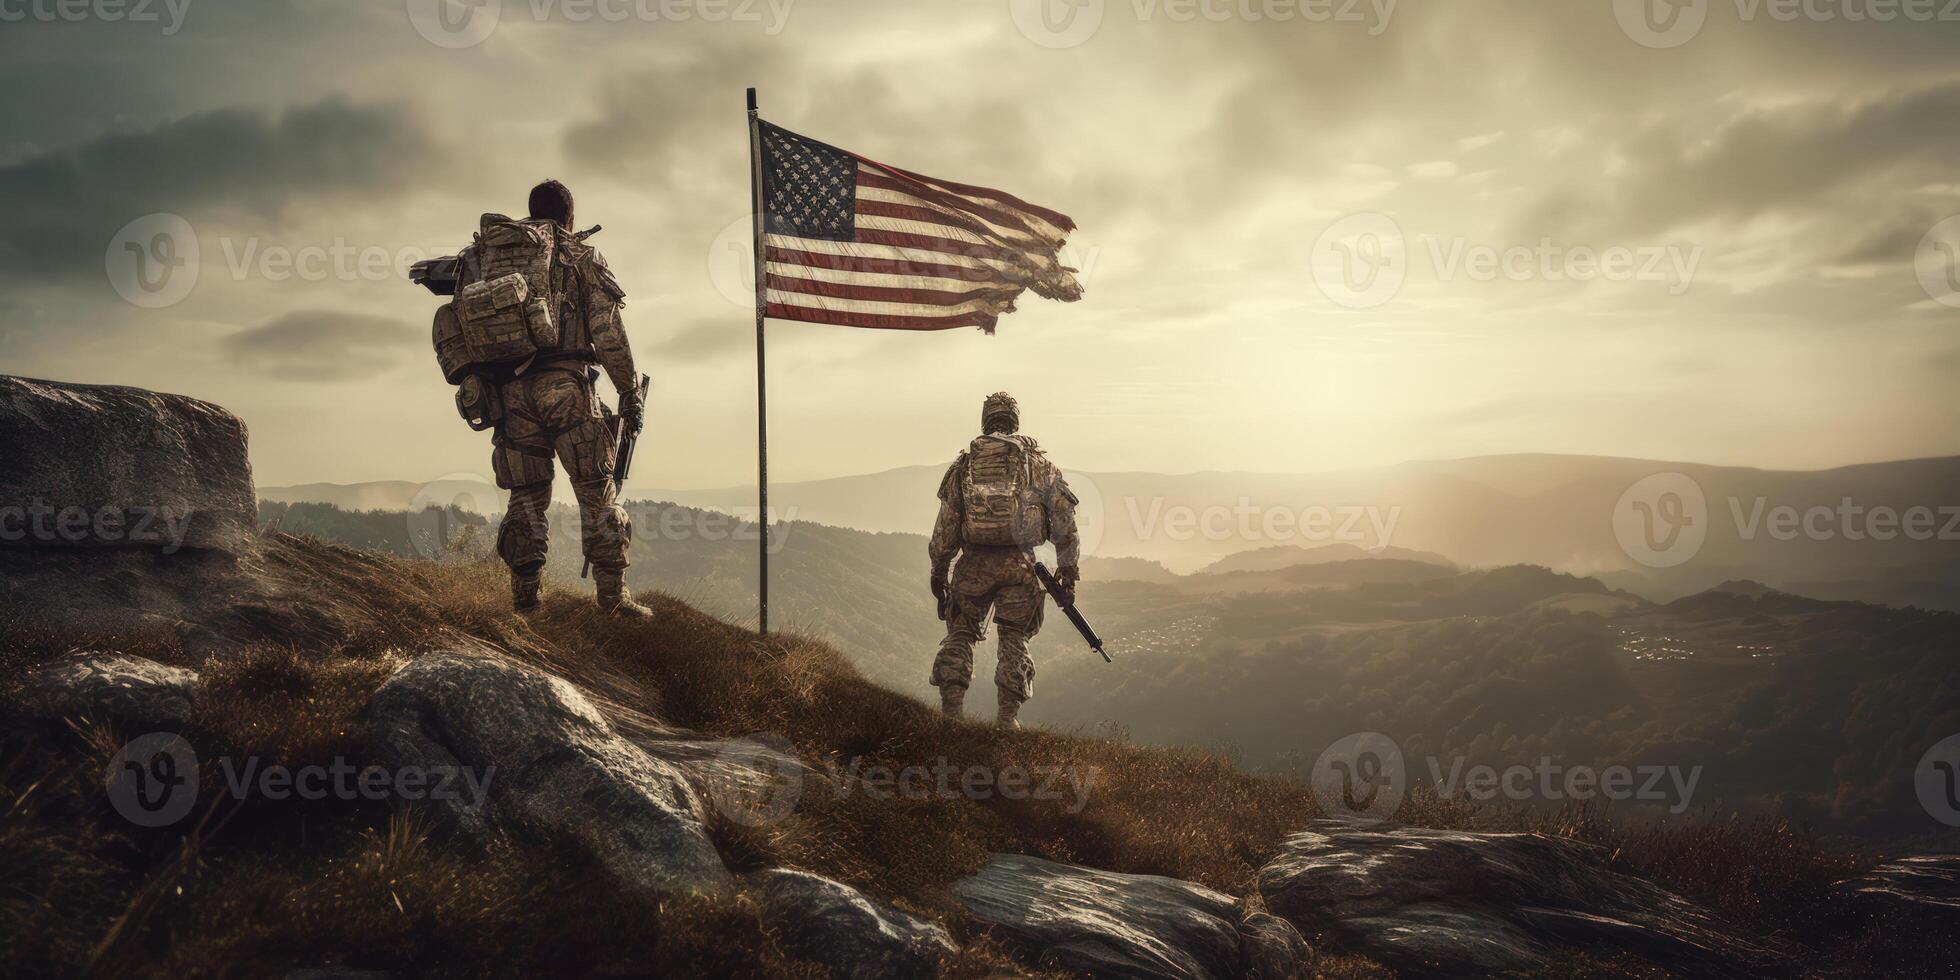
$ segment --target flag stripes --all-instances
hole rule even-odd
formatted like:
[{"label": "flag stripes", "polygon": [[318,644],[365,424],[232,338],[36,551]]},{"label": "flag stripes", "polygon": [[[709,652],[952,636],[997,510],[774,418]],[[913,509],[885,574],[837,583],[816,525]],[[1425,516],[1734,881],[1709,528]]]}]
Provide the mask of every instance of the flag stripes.
[{"label": "flag stripes", "polygon": [[1069,217],[996,190],[941,180],[890,167],[761,122],[767,315],[781,319],[884,329],[932,330],[975,326],[991,333],[999,316],[1012,311],[1019,294],[1031,288],[1044,297],[1073,301],[1082,290],[1058,254],[1074,224]]}]

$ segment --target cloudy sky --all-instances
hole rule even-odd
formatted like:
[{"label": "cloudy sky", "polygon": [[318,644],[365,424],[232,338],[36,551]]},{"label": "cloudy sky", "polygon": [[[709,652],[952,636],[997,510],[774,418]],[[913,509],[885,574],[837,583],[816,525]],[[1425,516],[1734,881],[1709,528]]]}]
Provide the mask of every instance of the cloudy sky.
[{"label": "cloudy sky", "polygon": [[425,339],[436,300],[400,277],[404,261],[462,246],[482,210],[519,210],[531,182],[563,178],[628,292],[628,332],[656,387],[636,485],[711,486],[753,479],[754,367],[745,278],[748,180],[742,87],[755,84],[771,121],[902,167],[1012,191],[1075,217],[1085,300],[1064,306],[1028,296],[992,338],[970,331],[914,335],[772,323],[772,472],[779,480],[826,477],[948,459],[970,433],[981,397],[1003,388],[1021,397],[1028,428],[1073,469],[1310,471],[1507,451],[1590,453],[1797,468],[1960,452],[1960,272],[1960,108],[1960,23],[1939,20],[1941,5],[1866,0],[1543,3],[1297,3],[1290,0],[995,0],[479,0],[440,11],[437,1],[183,0],[57,8],[47,0],[0,0],[0,371],[67,380],[138,385],[207,397],[247,419],[260,483],[420,479],[487,471],[487,440],[457,420]]}]

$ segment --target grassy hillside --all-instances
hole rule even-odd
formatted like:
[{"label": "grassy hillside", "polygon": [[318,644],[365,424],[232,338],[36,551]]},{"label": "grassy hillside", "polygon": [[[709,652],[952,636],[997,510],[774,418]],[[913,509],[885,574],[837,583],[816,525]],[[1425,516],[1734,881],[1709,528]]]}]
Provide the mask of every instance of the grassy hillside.
[{"label": "grassy hillside", "polygon": [[[1064,765],[1097,772],[1094,791],[1077,813],[1065,801],[942,799],[909,802],[805,791],[788,819],[762,830],[723,822],[713,833],[738,868],[781,864],[820,872],[947,924],[969,947],[950,968],[955,976],[998,975],[1012,966],[958,915],[946,889],[995,850],[1018,851],[1122,871],[1175,875],[1248,897],[1250,876],[1316,809],[1300,784],[1246,775],[1207,752],[1136,747],[1104,739],[1039,730],[1007,734],[942,718],[919,702],[867,682],[835,648],[800,636],[761,637],[654,594],[658,618],[646,623],[606,619],[579,597],[555,590],[529,619],[505,612],[502,572],[495,564],[409,561],[277,533],[266,538],[261,572],[287,592],[255,613],[248,650],[198,661],[169,629],[112,636],[54,635],[12,611],[0,640],[5,677],[76,648],[115,648],[202,670],[207,678],[187,733],[204,758],[251,755],[288,764],[376,760],[356,713],[369,695],[405,658],[463,632],[571,680],[598,698],[621,726],[654,720],[714,735],[779,734],[809,763],[854,758],[890,765]],[[1,975],[264,975],[330,961],[420,975],[572,975],[607,971],[692,976],[818,976],[813,967],[790,960],[741,896],[649,904],[617,894],[593,869],[546,848],[505,843],[477,860],[449,847],[414,811],[365,802],[231,801],[208,773],[193,822],[147,831],[115,818],[95,781],[113,748],[130,735],[86,719],[59,733],[6,724],[7,761],[0,771],[0,927],[10,939],[0,953]],[[1872,975],[1952,961],[1951,937],[1896,931],[1910,924],[1846,917],[1833,905],[1827,882],[1856,868],[1859,859],[1825,856],[1778,822],[1682,823],[1630,832],[1585,813],[1509,819],[1608,844],[1617,865],[1713,903],[1764,933],[1801,941],[1825,968]],[[1417,798],[1401,812],[1409,822],[1450,827],[1473,819],[1467,810]],[[1367,962],[1334,954],[1319,961],[1325,976],[1378,975]],[[345,627],[330,638],[297,639],[325,608]],[[1577,973],[1625,975],[1618,967],[1579,962]]]}]

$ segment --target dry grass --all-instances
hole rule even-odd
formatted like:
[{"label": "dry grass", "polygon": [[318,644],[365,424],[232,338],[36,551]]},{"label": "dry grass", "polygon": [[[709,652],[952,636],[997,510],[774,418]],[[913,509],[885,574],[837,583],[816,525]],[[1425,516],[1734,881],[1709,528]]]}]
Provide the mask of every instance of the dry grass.
[{"label": "dry grass", "polygon": [[[254,611],[259,634],[246,652],[195,664],[168,636],[52,637],[19,625],[0,635],[4,666],[14,669],[76,648],[112,645],[202,670],[206,680],[188,735],[205,761],[201,835],[137,829],[113,816],[92,780],[124,734],[91,725],[66,734],[13,730],[0,784],[0,975],[259,975],[331,962],[415,975],[523,975],[610,972],[680,976],[821,976],[787,955],[744,895],[650,905],[621,897],[596,870],[536,842],[475,853],[438,841],[413,812],[366,801],[231,801],[211,760],[252,756],[289,765],[376,762],[356,715],[370,694],[405,658],[464,632],[574,681],[608,706],[627,732],[659,722],[717,736],[779,734],[818,770],[876,766],[1059,767],[1094,780],[1078,813],[1075,799],[874,799],[848,778],[809,780],[789,818],[760,829],[719,818],[712,829],[732,867],[796,866],[830,876],[948,925],[968,948],[947,968],[954,977],[999,976],[1014,969],[1005,952],[964,926],[947,887],[1002,849],[1122,871],[1179,876],[1242,896],[1283,837],[1317,815],[1303,786],[1245,775],[1214,755],[1045,731],[999,734],[982,724],[950,722],[922,703],[863,681],[836,650],[799,636],[758,637],[659,596],[650,624],[603,618],[584,597],[555,590],[531,617],[511,615],[499,566],[398,561],[282,534],[268,537],[264,573],[293,598]],[[1799,933],[1818,912],[1822,885],[1845,868],[1785,829],[1736,824],[1632,830],[1573,814],[1536,827],[1605,844],[1623,868],[1668,883],[1771,933]],[[1475,815],[1443,801],[1412,801],[1413,822],[1464,827]],[[1326,955],[1316,968],[1324,977],[1383,977],[1381,967],[1354,956]],[[1554,975],[1641,976],[1636,966],[1577,961]],[[1869,949],[1868,930],[1844,937],[1847,948]]]}]

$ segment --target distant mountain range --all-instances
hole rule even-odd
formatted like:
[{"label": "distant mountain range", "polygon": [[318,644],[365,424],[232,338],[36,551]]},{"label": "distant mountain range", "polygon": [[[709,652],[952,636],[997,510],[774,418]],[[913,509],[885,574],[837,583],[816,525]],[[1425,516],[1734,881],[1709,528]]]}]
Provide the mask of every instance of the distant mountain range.
[{"label": "distant mountain range", "polygon": [[[1317,561],[1387,556],[1469,568],[1529,563],[1598,579],[1661,602],[1740,578],[1819,597],[1960,609],[1960,456],[1868,464],[1816,471],[1781,471],[1595,456],[1504,455],[1309,474],[1069,472],[1078,496],[1086,554],[1144,559],[1172,572],[1193,572],[1224,561],[1287,564],[1304,552]],[[931,525],[943,463],[864,475],[771,485],[775,518],[882,532],[924,533]],[[501,510],[500,494],[484,485],[386,483],[262,488],[261,496],[274,501],[321,501],[352,509],[411,509],[421,503],[491,500],[465,509]],[[752,485],[692,490],[629,487],[626,497],[754,516]],[[1703,539],[1684,561],[1661,568],[1641,563],[1622,542],[1630,535],[1669,532],[1675,520],[1685,520]],[[1661,491],[1691,488],[1686,501],[1640,490],[1659,481]],[[1908,536],[1899,519],[1910,511],[1923,519]],[[1890,529],[1871,515],[1891,512]]]}]

